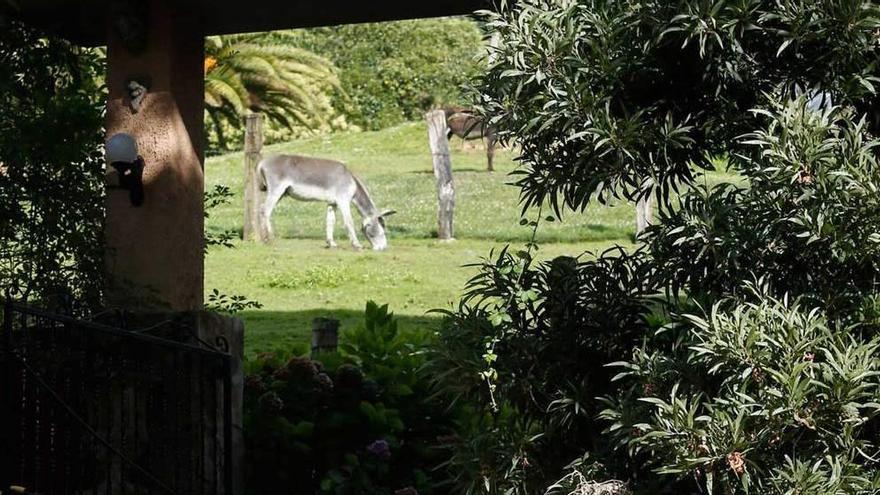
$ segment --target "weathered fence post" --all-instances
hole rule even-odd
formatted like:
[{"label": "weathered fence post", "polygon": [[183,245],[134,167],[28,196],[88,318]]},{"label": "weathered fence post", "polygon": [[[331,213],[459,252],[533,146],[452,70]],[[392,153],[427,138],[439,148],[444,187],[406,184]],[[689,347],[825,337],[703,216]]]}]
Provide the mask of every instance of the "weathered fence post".
[{"label": "weathered fence post", "polygon": [[[490,126],[488,119],[485,119],[483,127],[486,139],[487,163],[487,172],[493,172],[494,168],[493,164],[497,139],[495,132]],[[487,65],[491,68],[497,58],[499,50],[501,46],[501,37],[500,32],[495,31],[488,40],[487,49]]]},{"label": "weathered fence post", "polygon": [[338,343],[340,321],[335,319],[318,317],[313,320],[312,325],[312,336],[311,353],[313,357],[322,352],[329,351],[337,351]]},{"label": "weathered fence post", "polygon": [[493,130],[486,124],[483,128],[485,131],[486,144],[487,160],[487,172],[494,172],[493,160],[494,161],[496,141],[496,136]]},{"label": "weathered fence post", "polygon": [[638,200],[636,207],[636,235],[638,236],[652,223],[653,215],[653,202],[651,194],[646,194]]},{"label": "weathered fence post", "polygon": [[263,230],[259,213],[260,205],[260,179],[257,175],[256,170],[257,165],[261,159],[261,153],[263,142],[262,128],[263,122],[263,117],[261,113],[250,113],[246,118],[246,128],[244,148],[245,156],[244,211],[243,240],[251,240],[256,237],[264,240],[262,234]]},{"label": "weathered fence post", "polygon": [[453,220],[455,196],[448,139],[447,138],[447,122],[444,110],[434,110],[426,114],[429,143],[433,159],[433,169],[437,183],[438,203],[438,237],[442,240],[453,240]]}]

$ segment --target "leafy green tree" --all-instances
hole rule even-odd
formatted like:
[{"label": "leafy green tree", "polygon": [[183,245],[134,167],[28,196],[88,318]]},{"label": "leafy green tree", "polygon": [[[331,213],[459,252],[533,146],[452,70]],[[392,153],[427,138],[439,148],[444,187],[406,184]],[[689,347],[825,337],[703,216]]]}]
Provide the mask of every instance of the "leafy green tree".
[{"label": "leafy green tree", "polygon": [[249,112],[262,112],[275,127],[290,127],[297,126],[314,130],[332,119],[334,112],[327,95],[339,87],[337,71],[330,61],[306,50],[282,42],[283,34],[242,34],[244,35],[212,36],[206,39],[205,82],[206,120],[209,124],[209,134],[220,148],[229,148],[226,135],[230,130],[241,129],[244,116]]},{"label": "leafy green tree", "polygon": [[462,18],[445,18],[359,24],[301,30],[288,33],[294,44],[329,58],[340,70],[340,80],[346,98],[338,101],[337,107],[343,109],[351,122],[365,129],[380,129],[407,121],[422,119],[425,111],[433,106],[464,103],[463,86],[474,81],[485,69],[485,60],[480,58],[485,52],[479,27],[473,20]]},{"label": "leafy green tree", "polygon": [[683,0],[573,1],[524,1],[487,17],[487,27],[500,35],[501,41],[482,85],[481,106],[499,128],[501,139],[521,144],[523,168],[519,183],[527,206],[548,201],[559,214],[562,208],[581,209],[595,196],[601,201],[610,196],[634,197],[644,190],[659,187],[663,199],[677,186],[694,182],[695,170],[711,168],[710,158],[728,152],[735,144],[734,138],[757,127],[751,108],[766,105],[768,94],[784,99],[808,89],[870,116],[867,125],[876,131],[880,117],[877,110],[878,8],[873,2],[856,1],[834,2],[718,1]]},{"label": "leafy green tree", "polygon": [[[660,204],[659,222],[643,236],[637,249],[534,263],[530,252],[490,256],[461,306],[447,318],[433,361],[440,392],[467,401],[480,411],[515,411],[522,421],[539,425],[540,434],[521,432],[520,442],[497,442],[518,447],[486,457],[477,471],[460,455],[450,456],[459,473],[473,473],[469,493],[536,493],[572,468],[584,475],[576,479],[622,478],[638,493],[876,493],[880,488],[880,409],[878,405],[877,306],[880,276],[877,145],[878,120],[876,84],[880,75],[880,6],[864,0],[838,2],[590,0],[524,0],[485,15],[488,28],[501,36],[494,61],[479,88],[480,106],[504,139],[522,147],[517,175],[525,207],[548,204],[557,217],[597,200],[655,194]],[[717,156],[726,156],[730,169],[745,181],[708,185],[701,175]],[[477,433],[464,437],[460,453],[486,443]]]},{"label": "leafy green tree", "polygon": [[104,91],[94,83],[104,69],[97,54],[41,33],[0,15],[0,102],[0,202],[0,291],[12,297],[67,311],[86,311],[100,304],[103,267],[103,120]]}]

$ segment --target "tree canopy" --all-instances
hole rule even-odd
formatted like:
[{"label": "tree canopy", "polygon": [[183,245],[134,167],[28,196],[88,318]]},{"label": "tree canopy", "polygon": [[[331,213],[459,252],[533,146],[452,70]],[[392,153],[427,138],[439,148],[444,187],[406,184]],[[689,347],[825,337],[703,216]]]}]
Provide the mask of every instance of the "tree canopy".
[{"label": "tree canopy", "polygon": [[[812,493],[877,493],[880,489],[880,355],[880,198],[878,83],[880,72],[880,5],[864,0],[798,2],[762,0],[521,0],[484,14],[488,28],[500,37],[490,70],[477,89],[480,107],[504,141],[521,146],[517,176],[524,206],[550,205],[557,217],[596,201],[655,194],[661,206],[657,223],[636,239],[636,245],[539,262],[531,249],[495,252],[482,263],[459,308],[448,313],[432,362],[441,392],[486,414],[460,430],[463,438],[449,458],[458,491],[474,493],[592,493],[594,480],[622,478],[636,493],[773,494]],[[728,175],[709,181],[703,171],[725,163]]]},{"label": "tree canopy", "polygon": [[502,131],[501,138],[522,145],[523,174],[519,181],[527,206],[548,200],[558,214],[563,206],[580,210],[594,197],[601,201],[611,196],[634,197],[646,189],[659,188],[662,198],[680,185],[693,182],[694,168],[709,169],[712,157],[730,153],[736,137],[753,130],[761,119],[749,110],[805,92],[823,96],[868,117],[869,130],[880,129],[877,93],[879,8],[875,3],[858,1],[825,2],[729,1],[568,0],[521,2],[487,15],[487,26],[499,34],[502,40],[482,85],[482,107]]},{"label": "tree canopy", "polygon": [[76,47],[0,16],[0,101],[0,195],[0,290],[11,297],[39,302],[49,307],[71,311],[96,307],[100,302],[103,267],[103,124],[104,92],[95,82],[102,79],[103,67],[97,54]]}]

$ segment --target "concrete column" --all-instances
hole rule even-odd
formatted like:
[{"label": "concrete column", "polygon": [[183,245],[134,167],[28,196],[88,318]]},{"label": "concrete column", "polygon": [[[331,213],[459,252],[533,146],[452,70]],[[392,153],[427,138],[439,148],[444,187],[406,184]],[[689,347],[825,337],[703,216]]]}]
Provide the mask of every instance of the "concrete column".
[{"label": "concrete column", "polygon": [[[141,207],[132,207],[127,191],[111,188],[119,182],[114,170],[108,166],[107,182],[109,186],[106,204],[106,264],[108,276],[107,305],[134,309],[201,310],[203,299],[203,189],[204,33],[198,18],[181,2],[170,0],[145,0],[146,44],[142,51],[131,52],[118,32],[119,22],[109,21],[107,83],[109,90],[106,123],[108,136],[123,131],[134,136],[145,162],[144,179],[145,201]],[[132,77],[148,87],[148,92],[136,112],[132,107],[126,85]]]}]

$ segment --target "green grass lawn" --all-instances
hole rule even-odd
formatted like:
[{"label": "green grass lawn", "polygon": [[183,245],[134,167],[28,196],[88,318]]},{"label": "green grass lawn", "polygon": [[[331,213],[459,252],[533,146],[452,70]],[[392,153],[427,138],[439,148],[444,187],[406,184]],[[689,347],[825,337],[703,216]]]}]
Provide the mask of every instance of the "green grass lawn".
[{"label": "green grass lawn", "polygon": [[[388,220],[390,250],[383,252],[351,251],[339,218],[335,237],[341,248],[330,250],[324,247],[325,204],[282,200],[272,218],[279,239],[271,245],[237,242],[233,249],[212,248],[206,259],[206,290],[219,289],[222,293],[244,295],[263,304],[261,309],[241,313],[246,326],[246,351],[248,355],[273,349],[305,350],[312,318],[320,315],[341,319],[343,331],[358,325],[367,299],[389,304],[405,329],[432,329],[438,318],[426,312],[455,304],[464,284],[475,269],[462,266],[474,262],[506,244],[521,245],[531,237],[531,229],[520,225],[519,189],[508,184],[515,165],[511,151],[496,153],[496,173],[485,172],[485,150],[470,143],[464,150],[457,138],[451,143],[454,179],[456,188],[455,242],[440,242],[433,238],[436,231],[436,193],[425,124],[412,123],[376,132],[341,134],[269,146],[263,153],[296,153],[342,160],[362,178],[378,206],[399,212]],[[634,231],[634,207],[625,203],[609,207],[596,205],[579,214],[569,213],[562,222],[543,222],[538,232],[541,258],[601,250],[612,244],[631,244]],[[224,183],[236,194],[231,202],[212,211],[206,227],[209,231],[241,230],[242,210],[243,155],[239,152],[206,160],[207,187]],[[538,212],[527,212],[534,219]]]}]

